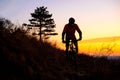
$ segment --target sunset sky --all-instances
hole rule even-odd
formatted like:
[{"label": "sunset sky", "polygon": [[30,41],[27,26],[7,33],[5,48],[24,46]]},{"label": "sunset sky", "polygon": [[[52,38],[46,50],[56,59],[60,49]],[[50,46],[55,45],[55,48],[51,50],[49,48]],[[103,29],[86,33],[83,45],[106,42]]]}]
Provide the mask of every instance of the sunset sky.
[{"label": "sunset sky", "polygon": [[[65,24],[68,23],[68,19],[71,17],[74,17],[76,21],[83,33],[83,40],[95,38],[106,37],[116,36],[120,36],[120,0],[0,0],[0,17],[4,17],[12,21],[13,23],[18,24],[18,23],[21,24],[25,22],[25,23],[29,23],[28,21],[31,17],[30,13],[33,13],[36,8],[36,7],[45,6],[49,12],[53,14],[52,19],[53,17],[56,24],[56,30],[61,36],[61,33]],[[61,38],[60,36],[59,38]]]}]

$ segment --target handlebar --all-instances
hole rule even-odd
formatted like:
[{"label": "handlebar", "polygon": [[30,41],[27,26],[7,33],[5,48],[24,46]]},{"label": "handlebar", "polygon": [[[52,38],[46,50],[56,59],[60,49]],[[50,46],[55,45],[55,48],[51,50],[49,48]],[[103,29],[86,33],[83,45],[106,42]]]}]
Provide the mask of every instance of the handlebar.
[{"label": "handlebar", "polygon": [[[76,40],[77,42],[81,40],[79,39]],[[64,43],[66,43],[66,41],[61,41]],[[71,38],[69,42],[72,42]]]}]

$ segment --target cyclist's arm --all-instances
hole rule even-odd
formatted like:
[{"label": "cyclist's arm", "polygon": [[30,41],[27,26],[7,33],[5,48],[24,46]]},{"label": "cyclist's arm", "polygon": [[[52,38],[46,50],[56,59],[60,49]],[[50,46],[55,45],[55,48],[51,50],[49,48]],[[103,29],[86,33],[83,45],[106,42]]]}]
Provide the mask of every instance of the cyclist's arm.
[{"label": "cyclist's arm", "polygon": [[66,24],[65,26],[62,33],[62,41],[64,44],[65,40],[64,39],[66,31],[67,31],[66,27],[68,26]]},{"label": "cyclist's arm", "polygon": [[65,41],[64,40],[65,32],[62,32],[62,40],[63,44]]},{"label": "cyclist's arm", "polygon": [[82,32],[80,30],[79,35],[79,40],[82,40]]},{"label": "cyclist's arm", "polygon": [[79,40],[82,40],[82,33],[77,24],[76,25],[76,29],[79,34]]}]

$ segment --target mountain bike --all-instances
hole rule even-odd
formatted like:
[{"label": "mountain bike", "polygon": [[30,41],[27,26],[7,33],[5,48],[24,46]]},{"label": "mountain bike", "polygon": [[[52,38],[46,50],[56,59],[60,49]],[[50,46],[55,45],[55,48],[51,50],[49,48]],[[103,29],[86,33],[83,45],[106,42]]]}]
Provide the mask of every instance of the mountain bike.
[{"label": "mountain bike", "polygon": [[[68,58],[68,59],[75,69],[77,70],[77,51],[75,46],[72,40],[70,40],[69,45]],[[78,41],[78,40],[77,39],[77,41]]]}]

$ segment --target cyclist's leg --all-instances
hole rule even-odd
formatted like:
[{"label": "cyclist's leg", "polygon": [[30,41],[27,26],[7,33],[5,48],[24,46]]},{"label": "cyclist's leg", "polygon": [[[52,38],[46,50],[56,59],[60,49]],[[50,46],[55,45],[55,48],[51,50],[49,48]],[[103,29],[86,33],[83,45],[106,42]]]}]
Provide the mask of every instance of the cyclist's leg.
[{"label": "cyclist's leg", "polygon": [[69,39],[66,39],[66,57],[68,57],[68,53],[69,47]]},{"label": "cyclist's leg", "polygon": [[74,44],[76,48],[76,53],[78,53],[78,46],[77,42],[75,43]]},{"label": "cyclist's leg", "polygon": [[76,53],[78,53],[78,44],[76,38],[75,38],[72,40],[74,44],[76,49]]},{"label": "cyclist's leg", "polygon": [[69,56],[68,53],[69,55],[68,50],[69,46],[66,46],[66,58],[68,61]]},{"label": "cyclist's leg", "polygon": [[77,72],[78,67],[77,69],[77,56],[78,50],[78,46],[76,38],[75,38],[72,40],[74,44],[76,49],[76,53],[74,55],[74,61],[73,66],[74,64],[74,68]]}]

